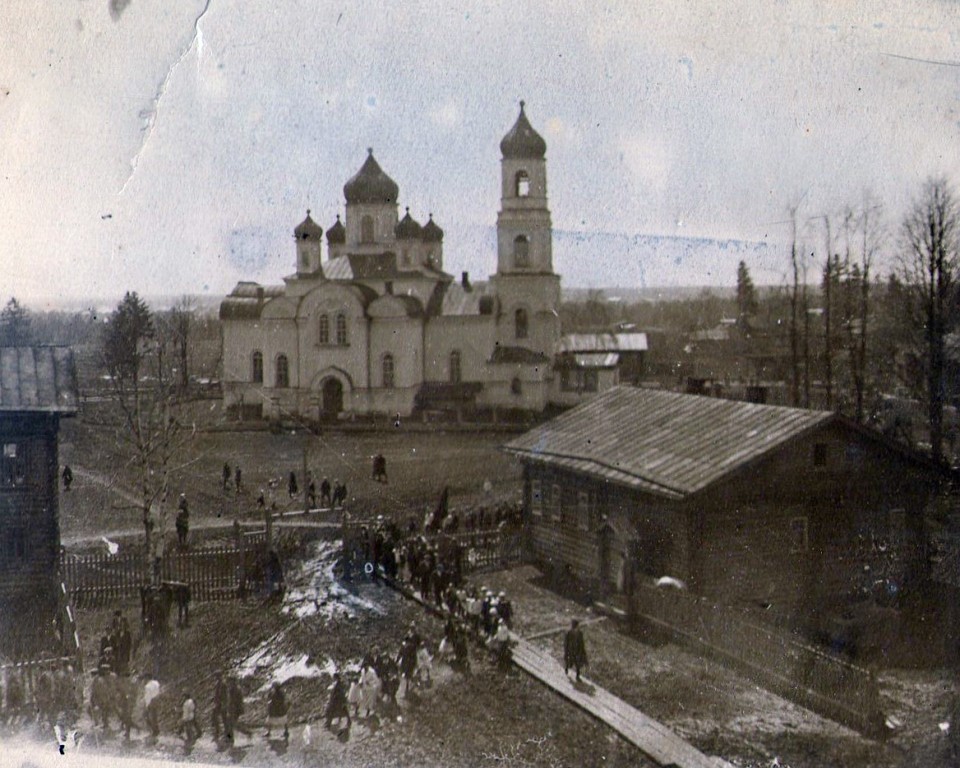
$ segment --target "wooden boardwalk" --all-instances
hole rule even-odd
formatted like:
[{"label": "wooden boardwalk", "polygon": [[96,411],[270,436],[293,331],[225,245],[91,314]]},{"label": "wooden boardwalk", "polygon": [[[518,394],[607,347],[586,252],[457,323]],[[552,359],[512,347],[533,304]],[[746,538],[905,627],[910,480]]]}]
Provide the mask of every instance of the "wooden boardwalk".
[{"label": "wooden boardwalk", "polygon": [[730,764],[721,758],[704,755],[664,725],[654,720],[602,688],[583,678],[581,683],[576,683],[564,673],[562,666],[548,654],[523,639],[516,639],[513,651],[513,661],[518,667],[609,726],[661,766],[675,766],[679,768],[731,768]]}]

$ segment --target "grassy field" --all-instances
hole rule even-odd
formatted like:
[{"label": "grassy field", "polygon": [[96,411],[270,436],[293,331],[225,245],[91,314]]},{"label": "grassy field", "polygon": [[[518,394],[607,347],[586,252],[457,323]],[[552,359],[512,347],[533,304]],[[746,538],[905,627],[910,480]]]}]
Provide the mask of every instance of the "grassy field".
[{"label": "grassy field", "polygon": [[[256,495],[274,477],[280,484],[273,497],[279,508],[303,508],[303,462],[319,484],[323,477],[347,483],[349,509],[378,514],[420,514],[436,505],[445,485],[449,487],[452,506],[520,497],[520,468],[515,460],[497,449],[513,435],[493,432],[426,432],[400,429],[382,432],[271,433],[266,431],[199,431],[185,447],[171,476],[172,505],[181,491],[187,494],[193,523],[218,516],[248,518],[256,515]],[[76,476],[72,490],[61,495],[61,527],[64,540],[141,528],[141,512],[133,505],[137,480],[132,459],[111,429],[76,419],[63,421],[61,437],[61,464],[70,464]],[[225,495],[220,487],[223,463],[242,469],[244,491],[237,496],[232,486]],[[388,484],[372,480],[372,457],[379,452],[387,458]],[[302,493],[292,500],[286,492],[289,472],[295,472]],[[486,480],[493,486],[490,494],[482,491]]]}]

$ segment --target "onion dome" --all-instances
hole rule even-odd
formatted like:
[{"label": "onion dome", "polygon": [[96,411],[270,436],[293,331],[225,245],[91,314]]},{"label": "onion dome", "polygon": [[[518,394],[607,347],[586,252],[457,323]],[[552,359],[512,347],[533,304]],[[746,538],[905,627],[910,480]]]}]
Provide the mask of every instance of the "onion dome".
[{"label": "onion dome", "polygon": [[385,174],[374,158],[370,147],[368,156],[358,173],[348,180],[343,189],[347,204],[396,204],[398,195],[398,185]]},{"label": "onion dome", "polygon": [[398,240],[402,240],[419,239],[421,236],[422,228],[417,221],[412,218],[409,212],[409,207],[406,207],[406,216],[395,226],[395,235]]},{"label": "onion dome", "polygon": [[329,244],[344,244],[346,235],[345,229],[338,214],[336,218],[336,222],[326,232],[327,239]]},{"label": "onion dome", "polygon": [[307,240],[311,239],[318,240],[323,236],[323,229],[311,218],[309,209],[308,208],[306,218],[294,229],[294,235],[297,240]]},{"label": "onion dome", "polygon": [[503,158],[527,158],[542,159],[546,152],[546,144],[544,140],[531,126],[524,112],[525,101],[520,101],[520,113],[514,125],[501,141],[500,146]]},{"label": "onion dome", "polygon": [[431,212],[427,224],[422,227],[421,236],[423,242],[441,242],[443,238],[443,231],[433,220]]}]

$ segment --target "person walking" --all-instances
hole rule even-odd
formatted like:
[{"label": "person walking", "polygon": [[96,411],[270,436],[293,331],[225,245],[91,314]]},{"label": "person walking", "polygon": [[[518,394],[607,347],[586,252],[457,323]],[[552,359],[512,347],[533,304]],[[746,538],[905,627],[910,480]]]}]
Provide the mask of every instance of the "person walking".
[{"label": "person walking", "polygon": [[222,469],[222,487],[223,491],[227,491],[229,486],[230,481],[232,472],[229,463],[225,462]]},{"label": "person walking", "polygon": [[332,508],[331,489],[331,485],[328,478],[324,477],[320,485],[320,500],[321,508]]},{"label": "person walking", "polygon": [[266,738],[270,739],[273,727],[283,727],[283,735],[284,741],[289,741],[288,718],[289,707],[281,687],[279,683],[274,683],[269,697],[267,709],[267,725]]},{"label": "person walking", "polygon": [[160,693],[160,683],[155,679],[149,675],[145,675],[147,681],[144,686],[143,694],[144,710],[144,719],[153,740],[159,739],[160,730],[159,721],[159,708],[157,699]]},{"label": "person walking", "polygon": [[238,464],[235,468],[234,476],[235,492],[238,495],[240,495],[242,491],[242,472],[241,468]]},{"label": "person walking", "polygon": [[181,492],[178,503],[178,511],[175,522],[178,541],[180,547],[185,547],[189,530],[189,512],[187,499],[185,494]]},{"label": "person walking", "polygon": [[298,487],[296,475],[294,471],[289,472],[288,485],[288,494],[291,499],[297,496],[298,492]]},{"label": "person walking", "polygon": [[214,742],[220,742],[221,731],[228,740],[231,730],[228,723],[229,717],[227,710],[227,706],[228,690],[222,674],[218,672],[215,679],[215,686],[213,696],[211,712],[211,724]]},{"label": "person walking", "polygon": [[186,745],[189,746],[196,742],[203,734],[198,722],[196,702],[189,692],[184,695],[181,706],[181,718],[178,727],[178,732],[183,738]]},{"label": "person walking", "polygon": [[333,682],[329,689],[330,695],[324,714],[327,728],[331,729],[334,720],[346,719],[347,729],[351,728],[351,720],[349,710],[347,695],[347,687],[344,681],[338,672],[335,672],[333,676]]},{"label": "person walking", "polygon": [[65,465],[63,470],[62,475],[63,486],[65,491],[69,491],[71,487],[73,480],[73,475],[71,467],[69,465]]},{"label": "person walking", "polygon": [[588,664],[584,637],[577,618],[571,621],[571,628],[567,631],[564,641],[564,666],[565,674],[569,674],[570,667],[575,669],[577,682],[581,681],[581,668]]}]

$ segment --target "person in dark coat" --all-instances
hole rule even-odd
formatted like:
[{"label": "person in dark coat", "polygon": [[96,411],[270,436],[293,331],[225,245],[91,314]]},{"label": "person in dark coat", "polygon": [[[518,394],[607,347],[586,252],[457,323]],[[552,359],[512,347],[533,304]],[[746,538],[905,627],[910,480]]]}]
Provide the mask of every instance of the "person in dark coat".
[{"label": "person in dark coat", "polygon": [[229,739],[231,731],[228,722],[229,717],[227,710],[228,689],[222,673],[217,673],[216,677],[211,710],[211,728],[215,743],[220,741],[221,730],[225,737]]},{"label": "person in dark coat", "polygon": [[222,473],[222,487],[224,491],[228,490],[229,485],[231,476],[231,468],[229,464],[225,462],[223,466]]},{"label": "person in dark coat", "polygon": [[313,509],[317,508],[317,493],[316,484],[313,478],[310,478],[308,485],[308,509]]},{"label": "person in dark coat", "polygon": [[588,665],[584,637],[582,631],[579,626],[579,621],[575,619],[571,623],[571,628],[566,632],[564,643],[564,664],[565,674],[568,674],[571,667],[575,669],[577,682],[581,680],[581,668]]},{"label": "person in dark coat", "polygon": [[69,465],[65,465],[63,470],[62,475],[63,486],[65,491],[69,491],[73,480],[73,475],[72,470]]},{"label": "person in dark coat", "polygon": [[289,475],[288,482],[288,493],[290,498],[295,497],[298,493],[298,487],[296,475],[294,471],[291,471]]},{"label": "person in dark coat", "polygon": [[242,492],[242,472],[241,468],[238,464],[235,468],[234,478],[235,480],[235,491],[238,496]]},{"label": "person in dark coat", "polygon": [[273,727],[283,727],[283,737],[285,741],[289,741],[288,718],[288,714],[289,708],[284,694],[280,685],[276,683],[272,687],[267,706],[267,727],[266,736],[269,740],[271,736],[271,731]]},{"label": "person in dark coat", "polygon": [[185,547],[189,530],[189,512],[187,499],[185,494],[181,493],[179,498],[178,507],[178,512],[176,517],[175,524],[179,546]]},{"label": "person in dark coat", "polygon": [[349,729],[351,725],[351,721],[347,697],[347,687],[339,673],[334,673],[333,678],[333,683],[330,689],[330,696],[324,713],[327,729],[331,728],[334,720],[338,720],[342,718],[346,718],[347,728]]},{"label": "person in dark coat", "polygon": [[320,503],[322,508],[328,508],[332,507],[331,490],[331,485],[328,478],[324,477],[320,485]]}]

